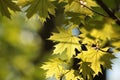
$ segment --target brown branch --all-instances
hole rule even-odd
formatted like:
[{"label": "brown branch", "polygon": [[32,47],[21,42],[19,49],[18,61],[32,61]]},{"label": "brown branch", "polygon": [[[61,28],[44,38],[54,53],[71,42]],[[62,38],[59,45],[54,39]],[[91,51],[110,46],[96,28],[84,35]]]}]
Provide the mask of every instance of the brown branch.
[{"label": "brown branch", "polygon": [[101,5],[99,6],[108,14],[110,18],[114,19],[119,26],[120,24],[120,19],[116,16],[115,15],[113,11],[112,13],[112,10],[108,8],[106,4],[101,0],[97,0],[95,1],[99,4],[97,5]]}]

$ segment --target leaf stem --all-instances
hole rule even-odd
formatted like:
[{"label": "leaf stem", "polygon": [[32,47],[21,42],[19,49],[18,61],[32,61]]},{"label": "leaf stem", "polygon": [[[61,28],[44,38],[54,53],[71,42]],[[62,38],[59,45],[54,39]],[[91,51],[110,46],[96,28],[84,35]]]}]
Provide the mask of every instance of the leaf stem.
[{"label": "leaf stem", "polygon": [[95,13],[104,17],[109,17],[105,15],[96,11],[94,11],[94,10],[90,8],[85,5],[83,6]]},{"label": "leaf stem", "polygon": [[107,16],[101,13],[94,10],[90,8],[84,4],[78,1],[75,1],[84,7],[95,13],[104,17],[110,17],[108,16]]}]

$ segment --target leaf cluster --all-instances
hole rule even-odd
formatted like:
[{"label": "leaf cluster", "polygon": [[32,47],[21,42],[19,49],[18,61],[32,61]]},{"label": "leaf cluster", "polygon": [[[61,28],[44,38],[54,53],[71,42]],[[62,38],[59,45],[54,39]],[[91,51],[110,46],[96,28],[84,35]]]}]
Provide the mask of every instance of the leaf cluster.
[{"label": "leaf cluster", "polygon": [[[52,41],[57,44],[54,46],[53,55],[57,55],[55,58],[55,60],[57,58],[63,62],[65,62],[66,63],[68,67],[62,69],[64,70],[58,70],[61,72],[61,71],[64,73],[59,73],[59,75],[62,75],[62,77],[58,77],[54,76],[57,73],[53,73],[52,75],[58,80],[91,80],[97,75],[99,75],[99,73],[102,73],[102,68],[105,69],[110,69],[112,68],[111,64],[112,64],[111,60],[117,57],[114,56],[115,49],[114,51],[112,48],[115,48],[113,43],[114,43],[113,39],[118,39],[119,35],[119,31],[117,34],[116,32],[117,30],[115,29],[119,26],[115,26],[115,21],[98,13],[97,15],[96,12],[93,12],[94,8],[92,7],[95,7],[99,9],[99,6],[92,0],[86,0],[87,4],[83,5],[77,2],[79,1],[76,0],[72,1],[68,0],[62,1],[64,0],[60,0],[59,3],[59,4],[63,5],[63,3],[65,3],[63,13],[58,14],[58,16],[62,16],[61,14],[66,15],[58,19],[64,20],[62,24],[65,24],[61,26],[63,27],[57,27],[58,32],[56,33],[52,33],[52,34],[48,40],[52,40]],[[43,66],[47,66],[49,64],[44,64]],[[51,69],[50,68],[46,70],[48,71]],[[55,61],[53,57],[54,62],[56,62],[56,60]],[[84,2],[84,0],[79,0],[82,1]],[[54,63],[52,62],[50,61],[50,63]],[[65,65],[61,66],[64,67]],[[42,67],[44,69],[46,68],[44,67],[44,68]],[[119,28],[118,31],[120,30]],[[117,46],[119,45],[114,45]],[[69,74],[69,78],[68,76]]]},{"label": "leaf cluster", "polygon": [[[93,43],[91,39],[91,42],[86,43],[84,42],[88,40],[83,41],[84,39],[82,35],[80,34],[77,36],[73,35],[72,33],[72,29],[76,28],[72,26],[68,27],[70,28],[64,29],[58,28],[59,33],[53,33],[53,34],[49,39],[56,43],[56,42],[58,43],[54,46],[55,48],[53,52],[53,55],[59,55],[54,59],[52,60],[55,62],[52,62],[50,61],[52,67],[46,68],[49,64],[47,64],[47,63],[43,65],[45,67],[42,67],[43,69],[48,70],[47,73],[51,73],[49,71],[53,68],[52,64],[57,62],[59,61],[55,60],[56,58],[62,61],[60,64],[63,68],[64,67],[66,66],[61,64],[65,62],[68,67],[62,69],[62,70],[58,70],[59,72],[63,71],[63,73],[60,73],[59,74],[59,75],[64,74],[64,76],[65,80],[78,80],[79,78],[75,78],[79,76],[81,80],[82,79],[87,80],[85,79],[91,80],[96,76],[94,75],[98,75],[98,73],[102,73],[102,66],[105,69],[109,69],[113,68],[111,66],[112,62],[110,61],[116,57],[108,51],[109,49],[109,47],[107,47],[103,48],[100,44],[101,43],[100,40],[93,41]],[[75,77],[72,77],[72,79],[69,75],[69,79],[67,76],[68,74]],[[52,75],[58,75],[56,71],[56,73],[52,73]],[[59,77],[54,76],[56,77],[54,78],[58,78],[58,80],[59,80]],[[74,73],[69,73],[72,71],[74,71]],[[51,76],[46,76],[49,77]],[[58,66],[60,65],[56,65]],[[55,70],[55,66],[54,68]],[[67,72],[65,71],[69,71]]]},{"label": "leaf cluster", "polygon": [[[57,44],[55,45],[54,46],[53,55],[56,57],[47,62],[45,62],[41,68],[45,70],[46,70],[46,78],[54,77],[57,80],[92,80],[98,73],[102,73],[102,67],[105,69],[110,69],[112,68],[111,64],[112,64],[111,60],[115,58],[113,49],[117,50],[115,51],[120,50],[119,44],[120,46],[120,38],[119,40],[120,34],[120,29],[118,25],[116,23],[116,19],[111,18],[111,16],[106,14],[105,11],[101,10],[101,7],[97,4],[95,0],[0,0],[0,11],[2,15],[7,17],[10,18],[11,16],[11,11],[22,11],[26,14],[27,18],[37,17],[43,23],[45,22],[48,17],[49,19],[52,14],[55,18],[55,24],[56,26],[60,26],[62,27],[57,27],[57,32],[53,32],[52,35],[47,39],[52,41]],[[100,13],[95,11],[100,10]],[[25,11],[21,9],[26,8]]]}]

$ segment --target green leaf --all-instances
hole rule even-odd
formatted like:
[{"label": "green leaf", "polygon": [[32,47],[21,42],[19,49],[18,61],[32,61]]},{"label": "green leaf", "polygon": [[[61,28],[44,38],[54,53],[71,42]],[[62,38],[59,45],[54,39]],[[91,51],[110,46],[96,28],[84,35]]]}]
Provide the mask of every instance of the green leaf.
[{"label": "green leaf", "polygon": [[59,3],[63,2],[70,3],[71,3],[75,0],[59,0]]},{"label": "green leaf", "polygon": [[71,70],[65,74],[65,80],[83,80],[83,79],[80,75],[78,76],[75,75],[75,71],[73,70]]},{"label": "green leaf", "polygon": [[17,5],[22,6],[24,6],[32,1],[33,0],[17,0]]},{"label": "green leaf", "polygon": [[65,76],[66,80],[73,80],[75,78],[74,71],[75,70],[70,70],[70,72],[68,72]]},{"label": "green leaf", "polygon": [[66,49],[66,54],[68,57],[68,59],[70,59],[74,56],[72,55],[75,55],[75,48],[79,50],[82,49],[80,47],[79,40],[80,42],[80,38],[77,37],[72,35],[72,32],[70,28],[68,29],[59,29],[61,28],[58,29],[59,33],[52,33],[53,35],[48,39],[53,41],[56,42],[60,42],[54,46],[55,48],[53,54],[62,54]]},{"label": "green leaf", "polygon": [[48,12],[53,15],[55,16],[55,8],[56,8],[53,4],[49,2],[48,5]]},{"label": "green leaf", "polygon": [[11,1],[13,0],[0,0],[0,11],[2,15],[7,17],[10,18],[12,18],[10,16],[11,14],[9,10],[9,9],[15,12],[16,11],[20,11],[20,8],[16,5],[17,4]]},{"label": "green leaf", "polygon": [[[86,15],[90,16],[93,15],[93,12],[79,3],[79,0],[75,1],[74,0],[71,4],[67,4],[65,7],[65,12],[74,12]],[[94,2],[96,1],[90,0],[86,0],[85,3],[86,1],[86,6],[90,8],[92,7],[96,7],[98,5]]]},{"label": "green leaf", "polygon": [[108,47],[112,47],[110,46],[114,47],[119,48],[120,43],[119,45],[120,38],[119,40],[120,34],[119,36],[120,32],[120,29],[118,25],[115,25],[115,22],[111,19],[107,18],[103,18],[99,21],[100,20],[95,20],[97,16],[94,18],[94,21],[88,21],[90,22],[87,22],[91,24],[87,24],[85,27],[81,28],[81,31],[84,31],[84,35],[85,37],[83,41],[84,43],[95,42],[95,39],[100,39],[102,41],[101,44],[104,43],[103,46],[106,46],[106,43]]},{"label": "green leaf", "polygon": [[70,4],[75,0],[68,0],[68,3]]},{"label": "green leaf", "polygon": [[49,18],[49,14],[47,13],[53,14],[51,15],[55,15],[55,9],[54,11],[55,7],[49,0],[33,0],[33,2],[31,2],[31,6],[28,8],[26,12],[27,12],[27,17],[30,18],[35,14],[38,14],[41,21],[44,22],[46,21],[46,18]]},{"label": "green leaf", "polygon": [[[112,40],[110,39],[117,37],[115,36],[119,36],[117,35],[116,34],[113,30],[113,28],[111,24],[104,24],[104,28],[101,30],[94,29],[90,34],[95,37],[103,40],[106,39]],[[102,33],[101,34],[101,32],[102,32]]]},{"label": "green leaf", "polygon": [[94,73],[94,71],[90,68],[90,64],[92,63],[88,62],[83,62],[83,61],[79,63],[80,65],[79,70],[80,68],[80,73],[82,74],[84,79],[86,80],[87,77],[88,80],[92,80],[92,77]]},{"label": "green leaf", "polygon": [[99,72],[102,72],[101,67],[101,65],[105,68],[111,69],[111,64],[113,63],[110,61],[116,57],[112,54],[108,54],[110,53],[103,52],[99,50],[96,50],[93,48],[88,47],[88,51],[82,51],[84,52],[80,54],[76,57],[79,58],[86,62],[90,62],[91,64],[91,66],[90,66],[95,73],[96,76]]},{"label": "green leaf", "polygon": [[64,66],[67,64],[61,60],[57,58],[53,59],[52,58],[49,62],[45,62],[41,68],[48,71],[46,73],[46,78],[53,77],[53,76],[58,80],[60,79],[61,75],[65,74],[67,71],[68,70],[65,70]]},{"label": "green leaf", "polygon": [[116,58],[113,54],[107,53],[109,54],[104,54],[100,59],[101,62],[104,62],[102,64],[104,68],[111,69],[112,69],[111,63],[112,64],[111,60]]},{"label": "green leaf", "polygon": [[84,23],[85,16],[81,16],[81,14],[73,12],[66,12],[66,18],[67,16],[66,21],[69,22],[73,22],[71,23],[78,25],[76,24]]}]

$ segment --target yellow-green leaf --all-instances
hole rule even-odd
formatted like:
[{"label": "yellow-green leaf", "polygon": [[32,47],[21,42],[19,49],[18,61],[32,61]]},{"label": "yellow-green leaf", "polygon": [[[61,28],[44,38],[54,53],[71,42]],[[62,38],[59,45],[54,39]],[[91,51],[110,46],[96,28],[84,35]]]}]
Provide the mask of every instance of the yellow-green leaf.
[{"label": "yellow-green leaf", "polygon": [[53,77],[53,76],[58,80],[59,80],[60,76],[66,73],[66,70],[64,70],[64,66],[66,63],[61,60],[57,58],[53,59],[52,58],[49,62],[45,62],[41,68],[45,70],[47,70],[46,73],[46,78]]},{"label": "yellow-green leaf", "polygon": [[30,18],[35,14],[38,14],[41,21],[44,22],[46,21],[46,18],[49,18],[49,14],[47,13],[53,14],[51,15],[55,15],[55,9],[54,11],[55,7],[49,0],[33,0],[33,2],[31,2],[31,4],[29,8],[28,8],[26,12],[27,12],[27,17]]},{"label": "yellow-green leaf", "polygon": [[[71,4],[67,4],[65,7],[65,12],[74,12],[82,14],[89,15],[89,16],[93,15],[93,12],[79,3],[79,0],[75,1],[74,0]],[[82,1],[86,3],[85,5],[90,8],[92,7],[96,7],[98,5],[94,2],[96,1],[90,0],[83,1],[85,0]]]},{"label": "yellow-green leaf", "polygon": [[73,57],[74,54],[75,56],[75,48],[79,50],[82,49],[80,47],[79,40],[80,42],[80,38],[77,37],[72,35],[72,33],[71,29],[58,29],[59,31],[59,33],[53,33],[53,35],[48,39],[51,40],[55,42],[60,42],[54,46],[55,48],[53,54],[62,54],[66,49],[66,55],[67,55],[69,59]]},{"label": "yellow-green leaf", "polygon": [[75,78],[74,71],[75,70],[70,70],[70,72],[68,72],[65,76],[66,80],[73,80]]},{"label": "yellow-green leaf", "polygon": [[86,62],[90,62],[91,64],[91,66],[90,66],[95,73],[96,76],[99,72],[102,72],[101,68],[101,64],[104,68],[111,68],[111,67],[112,62],[110,61],[116,57],[112,54],[108,54],[110,53],[103,52],[99,50],[96,50],[93,48],[88,47],[88,51],[82,51],[84,52],[80,54],[76,57],[79,58]]},{"label": "yellow-green leaf", "polygon": [[26,4],[31,2],[33,0],[17,0],[17,5],[22,6],[26,5]]},{"label": "yellow-green leaf", "polygon": [[16,11],[20,11],[20,8],[16,5],[17,4],[11,1],[13,0],[0,0],[0,11],[2,15],[8,17],[9,19],[11,14],[9,10],[9,9],[15,12]]},{"label": "yellow-green leaf", "polygon": [[80,75],[78,76],[75,75],[75,71],[73,70],[71,70],[65,74],[65,80],[83,80],[83,79]]}]

